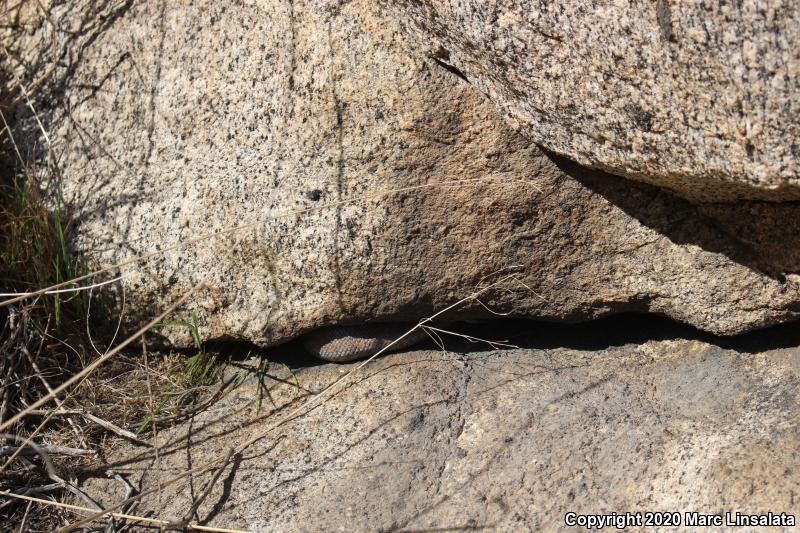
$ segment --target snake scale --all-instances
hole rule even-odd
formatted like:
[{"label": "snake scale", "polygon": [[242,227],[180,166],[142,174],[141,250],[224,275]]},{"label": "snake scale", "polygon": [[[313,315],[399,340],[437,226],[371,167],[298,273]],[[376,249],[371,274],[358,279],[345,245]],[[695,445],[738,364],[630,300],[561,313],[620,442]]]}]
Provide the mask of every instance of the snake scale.
[{"label": "snake scale", "polygon": [[303,346],[311,354],[328,362],[346,362],[368,357],[389,346],[387,352],[405,349],[428,338],[427,334],[421,329],[417,329],[403,337],[413,326],[406,324],[371,324],[355,326],[334,326],[320,329],[307,334],[302,339]]}]

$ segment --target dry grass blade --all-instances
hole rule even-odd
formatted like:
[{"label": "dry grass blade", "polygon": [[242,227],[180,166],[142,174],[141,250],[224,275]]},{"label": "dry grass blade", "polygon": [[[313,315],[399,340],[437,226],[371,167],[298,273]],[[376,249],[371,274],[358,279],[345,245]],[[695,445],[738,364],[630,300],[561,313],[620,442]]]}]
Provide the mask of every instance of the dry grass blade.
[{"label": "dry grass blade", "polygon": [[[95,511],[90,508],[23,495],[13,493],[6,491],[0,491],[0,496],[23,500],[61,508],[84,513],[92,513]],[[121,513],[106,512],[102,515],[118,519],[140,522],[162,526],[170,526],[172,522],[165,520]],[[185,525],[184,527],[192,530],[216,533],[250,533],[246,531],[221,528],[190,523]]]},{"label": "dry grass blade", "polygon": [[[90,285],[76,287],[65,289],[59,289],[47,291],[42,294],[46,295],[63,294],[90,290],[114,283],[121,280],[123,276],[119,276],[112,279]],[[26,292],[24,293],[0,293],[0,297],[8,298],[27,297],[35,296],[35,292]]]}]

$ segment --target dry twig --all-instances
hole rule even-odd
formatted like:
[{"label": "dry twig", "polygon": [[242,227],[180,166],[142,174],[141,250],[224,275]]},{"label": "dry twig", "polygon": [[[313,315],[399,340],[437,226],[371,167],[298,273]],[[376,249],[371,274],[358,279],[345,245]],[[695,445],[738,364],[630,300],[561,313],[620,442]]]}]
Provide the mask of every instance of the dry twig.
[{"label": "dry twig", "polygon": [[[32,497],[18,494],[6,491],[0,491],[0,496],[23,500],[61,508],[84,513],[93,513],[92,509],[85,507]],[[165,520],[127,514],[110,512],[106,512],[102,515],[107,515],[111,517],[125,520],[141,522],[162,526],[169,526],[172,522]],[[192,530],[216,533],[250,533],[246,531],[221,528],[210,526],[204,526],[197,524],[186,524],[185,527]]]}]

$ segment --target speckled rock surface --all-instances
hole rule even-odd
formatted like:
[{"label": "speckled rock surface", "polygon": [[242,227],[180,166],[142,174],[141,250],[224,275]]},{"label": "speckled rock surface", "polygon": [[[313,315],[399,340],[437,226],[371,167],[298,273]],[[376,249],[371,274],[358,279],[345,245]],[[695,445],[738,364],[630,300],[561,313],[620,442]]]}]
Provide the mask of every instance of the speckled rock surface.
[{"label": "speckled rock surface", "polygon": [[745,198],[788,200],[800,197],[800,1],[779,0],[728,2],[685,2],[674,0],[626,0],[614,2],[571,0],[544,2],[522,0],[487,2],[480,0],[384,1],[442,61],[456,68],[472,83],[484,90],[529,136],[546,147],[578,162],[676,190],[688,198],[715,201]]},{"label": "speckled rock surface", "polygon": [[[764,512],[800,514],[798,487],[800,350],[778,344],[721,347],[702,339],[647,333],[652,340],[595,339],[584,329],[573,330],[574,340],[566,345],[551,344],[545,327],[535,332],[533,347],[499,352],[476,351],[462,355],[423,350],[388,356],[362,369],[339,394],[304,416],[283,424],[251,446],[233,468],[226,468],[194,519],[208,525],[256,531],[419,531],[479,528],[495,531],[563,531],[565,514],[637,511]],[[255,386],[245,385],[190,422],[159,435],[159,459],[151,450],[124,448],[112,454],[113,470],[128,474],[142,491],[223,454],[261,432],[309,399],[284,385],[274,387],[275,412],[255,415]],[[210,477],[205,473],[171,486],[139,503],[136,512],[168,520],[183,517]],[[299,373],[300,386],[315,392],[339,377],[345,366],[322,366]],[[88,493],[107,506],[124,498],[122,485],[91,478],[83,484]]]},{"label": "speckled rock surface", "polygon": [[[668,315],[716,333],[731,334],[797,318],[800,313],[800,205],[789,203],[692,204],[657,188],[582,168],[550,156],[510,128],[482,93],[427,56],[418,54],[392,19],[369,2],[232,3],[203,1],[96,4],[65,3],[53,8],[63,58],[34,103],[49,133],[64,182],[64,197],[81,217],[74,245],[96,265],[113,264],[150,253],[152,259],[124,267],[125,319],[132,323],[155,316],[195,283],[207,283],[177,314],[184,319],[195,309],[204,339],[238,339],[270,346],[328,324],[415,320],[451,304],[510,271],[518,276],[461,311],[475,319],[492,316],[489,310],[558,321],[579,321],[628,310]],[[51,33],[46,23],[13,41],[14,53],[34,60]],[[27,107],[19,106],[14,113],[18,140],[26,150],[43,138]],[[191,339],[178,329],[164,329],[177,344],[191,345]],[[211,238],[208,233],[246,228]]]}]

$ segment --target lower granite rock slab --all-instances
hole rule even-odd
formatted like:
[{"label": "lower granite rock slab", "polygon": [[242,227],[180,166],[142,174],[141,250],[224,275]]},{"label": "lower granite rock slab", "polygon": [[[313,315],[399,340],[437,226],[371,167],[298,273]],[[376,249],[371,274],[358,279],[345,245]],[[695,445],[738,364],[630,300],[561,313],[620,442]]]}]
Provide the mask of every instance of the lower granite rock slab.
[{"label": "lower granite rock slab", "polygon": [[[727,349],[706,338],[663,335],[654,340],[586,345],[577,337],[573,347],[548,348],[533,341],[528,348],[460,353],[426,350],[395,354],[375,361],[354,373],[339,392],[305,415],[282,424],[252,446],[222,474],[197,514],[203,524],[254,531],[418,531],[472,529],[508,531],[565,529],[565,513],[590,514],[661,511],[710,513],[800,513],[798,498],[800,434],[797,416],[800,350],[771,341]],[[160,458],[140,448],[119,451],[116,472],[129,471],[143,491],[238,446],[314,397],[306,391],[319,391],[356,365],[325,365],[298,372],[301,390],[283,385],[273,387],[274,409],[267,403],[258,416],[255,411],[256,385],[244,384],[194,420],[160,434]],[[146,497],[136,511],[167,519],[184,516],[210,476],[206,473],[165,488],[161,494]],[[124,498],[104,481],[92,480],[85,486],[106,505]]]}]

